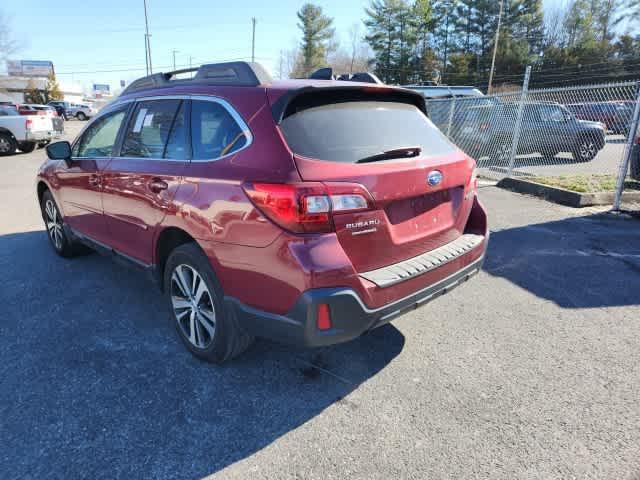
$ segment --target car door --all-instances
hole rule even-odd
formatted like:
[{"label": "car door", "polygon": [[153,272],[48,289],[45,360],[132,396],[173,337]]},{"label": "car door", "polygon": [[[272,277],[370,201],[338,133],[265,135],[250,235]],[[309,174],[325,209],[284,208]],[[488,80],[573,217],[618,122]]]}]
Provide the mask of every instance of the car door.
[{"label": "car door", "polygon": [[141,263],[148,264],[152,263],[152,249],[153,239],[159,225],[165,217],[182,179],[183,172],[190,159],[190,145],[187,140],[188,128],[187,124],[189,104],[188,99],[164,98],[140,99],[134,107],[123,135],[122,143],[117,153],[103,172],[103,204],[110,245],[117,251]]},{"label": "car door", "polygon": [[102,190],[102,172],[109,163],[129,106],[127,103],[107,112],[90,124],[74,143],[72,150],[72,157],[69,163],[60,162],[55,173],[58,184],[58,195],[64,212],[66,224],[78,232],[100,242],[104,242],[107,237],[106,225],[103,213],[101,194]]},{"label": "car door", "polygon": [[574,143],[573,140],[575,136],[573,125],[570,120],[573,116],[559,105],[548,104],[538,106],[541,125],[540,131],[543,135],[541,139],[541,144],[546,152],[555,154],[562,151],[570,151]]}]

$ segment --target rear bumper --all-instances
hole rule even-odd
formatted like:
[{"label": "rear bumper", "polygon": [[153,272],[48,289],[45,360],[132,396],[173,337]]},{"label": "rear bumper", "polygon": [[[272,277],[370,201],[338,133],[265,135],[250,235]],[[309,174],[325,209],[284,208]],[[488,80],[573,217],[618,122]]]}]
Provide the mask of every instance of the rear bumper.
[{"label": "rear bumper", "polygon": [[49,131],[36,131],[34,132],[27,132],[25,137],[25,141],[30,142],[40,141],[45,140],[51,140],[53,136],[53,132]]},{"label": "rear bumper", "polygon": [[[286,315],[273,314],[249,307],[232,297],[225,297],[228,306],[237,316],[244,327],[253,335],[274,340],[280,342],[309,347],[324,346],[348,341],[389,322],[399,316],[423,305],[443,294],[448,292],[480,271],[484,260],[484,250],[480,257],[447,277],[392,303],[373,309],[367,307],[356,292],[350,288],[318,288],[305,291]],[[332,328],[325,330],[318,330],[316,314],[321,303],[329,306]],[[484,240],[481,247],[485,250],[489,239]]]}]

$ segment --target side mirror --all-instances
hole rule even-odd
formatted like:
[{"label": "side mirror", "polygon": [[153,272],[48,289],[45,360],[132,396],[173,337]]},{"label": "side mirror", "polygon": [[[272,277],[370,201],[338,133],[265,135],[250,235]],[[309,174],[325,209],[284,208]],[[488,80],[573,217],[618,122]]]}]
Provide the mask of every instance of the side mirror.
[{"label": "side mirror", "polygon": [[56,160],[63,160],[68,163],[71,159],[71,144],[67,141],[59,141],[47,145],[46,149],[47,155],[49,159]]}]

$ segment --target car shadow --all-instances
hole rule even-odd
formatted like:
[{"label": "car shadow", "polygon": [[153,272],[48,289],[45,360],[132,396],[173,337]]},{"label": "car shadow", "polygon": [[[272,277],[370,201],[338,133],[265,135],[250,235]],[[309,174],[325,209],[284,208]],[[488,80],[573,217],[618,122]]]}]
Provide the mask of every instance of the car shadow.
[{"label": "car shadow", "polygon": [[640,303],[640,297],[637,287],[640,276],[640,225],[636,220],[606,214],[570,218],[492,232],[484,270],[491,275],[504,278],[539,297],[551,301],[564,308],[593,308],[635,305]]},{"label": "car shadow", "polygon": [[161,293],[140,273],[119,266],[110,259],[94,254],[67,260],[57,257],[48,244],[44,231],[4,235],[0,237],[0,267],[4,273],[0,299],[4,309],[0,329],[0,430],[3,443],[0,468],[5,478],[202,478],[255,453],[286,433],[303,425],[330,406],[358,411],[358,402],[344,398],[387,366],[403,349],[405,337],[390,324],[351,342],[317,350],[303,350],[258,340],[243,356],[220,368],[194,359],[181,344],[169,319]]}]

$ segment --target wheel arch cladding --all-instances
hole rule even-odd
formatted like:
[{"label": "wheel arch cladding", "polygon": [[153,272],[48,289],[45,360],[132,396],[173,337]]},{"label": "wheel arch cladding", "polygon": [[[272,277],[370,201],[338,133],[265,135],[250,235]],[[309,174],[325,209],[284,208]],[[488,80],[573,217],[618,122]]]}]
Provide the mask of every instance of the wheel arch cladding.
[{"label": "wheel arch cladding", "polygon": [[159,234],[155,244],[154,261],[157,273],[160,280],[159,284],[161,289],[163,288],[162,281],[164,273],[164,267],[169,256],[174,249],[183,244],[192,243],[198,244],[197,240],[184,230],[177,227],[165,227]]}]

